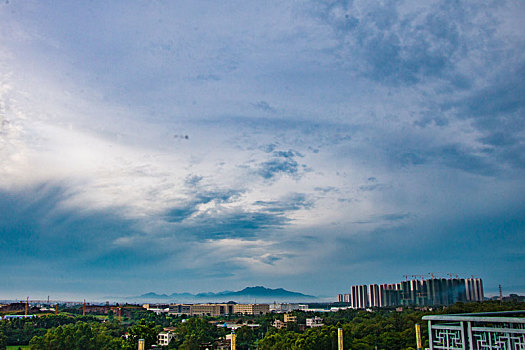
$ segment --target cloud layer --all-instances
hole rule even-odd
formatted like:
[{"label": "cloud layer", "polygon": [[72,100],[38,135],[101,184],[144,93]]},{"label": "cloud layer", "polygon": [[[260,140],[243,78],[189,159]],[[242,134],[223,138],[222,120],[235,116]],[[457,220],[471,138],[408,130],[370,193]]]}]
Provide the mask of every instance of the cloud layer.
[{"label": "cloud layer", "polygon": [[363,1],[265,2],[144,2],[134,3],[7,2],[0,4],[0,171],[0,248],[11,253],[0,257],[7,281],[0,293],[6,297],[25,292],[103,295],[140,293],[149,290],[168,292],[234,289],[256,284],[299,290],[311,294],[334,294],[348,290],[350,284],[398,281],[405,273],[450,272],[483,277],[489,292],[501,284],[510,291],[525,291],[524,265],[525,202],[525,100],[524,5],[519,1],[468,3],[443,0],[425,3],[385,1],[373,4]]}]

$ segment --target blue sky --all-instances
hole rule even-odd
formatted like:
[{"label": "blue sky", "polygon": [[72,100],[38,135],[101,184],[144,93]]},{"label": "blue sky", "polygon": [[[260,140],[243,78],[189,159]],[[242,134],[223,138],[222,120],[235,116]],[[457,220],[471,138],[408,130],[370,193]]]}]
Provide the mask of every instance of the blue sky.
[{"label": "blue sky", "polygon": [[107,295],[134,295],[149,291],[166,292],[235,290],[251,285],[287,288],[321,296],[347,292],[352,284],[397,282],[406,274],[447,273],[483,277],[488,294],[495,293],[500,283],[504,292],[525,292],[525,39],[525,3],[521,1],[167,1],[8,1],[0,2],[0,240],[1,297],[101,297]]}]

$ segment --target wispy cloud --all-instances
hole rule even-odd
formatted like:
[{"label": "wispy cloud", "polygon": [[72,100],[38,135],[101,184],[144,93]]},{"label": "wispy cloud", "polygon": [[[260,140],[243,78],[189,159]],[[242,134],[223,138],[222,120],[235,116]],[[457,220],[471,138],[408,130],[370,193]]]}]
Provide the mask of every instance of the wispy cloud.
[{"label": "wispy cloud", "polygon": [[[381,276],[401,276],[411,266],[431,269],[445,260],[447,267],[471,274],[484,273],[489,285],[501,277],[501,271],[519,271],[524,257],[510,248],[523,244],[524,146],[524,4],[513,0],[482,4],[435,0],[424,4],[415,2],[315,1],[300,4],[280,1],[205,4],[195,2],[124,4],[116,2],[68,3],[12,2],[0,4],[0,248],[17,253],[1,256],[2,266],[13,267],[1,294],[23,289],[28,279],[46,293],[59,289],[88,290],[90,282],[113,290],[138,288],[136,277],[124,271],[117,282],[113,274],[131,265],[138,275],[149,276],[155,270],[166,283],[183,284],[190,290],[270,282],[278,276],[280,287],[299,288],[311,294],[341,291],[352,281],[374,282],[376,278],[359,272],[374,269]],[[503,259],[489,267],[481,255],[497,256],[490,248],[494,245],[514,256],[512,265]],[[43,264],[57,274],[55,286],[30,267]],[[468,250],[469,261],[458,258],[462,249]],[[84,282],[67,277],[82,272]],[[314,274],[322,283],[308,284]],[[160,283],[146,276],[143,283]],[[416,254],[399,255],[408,249]]]}]

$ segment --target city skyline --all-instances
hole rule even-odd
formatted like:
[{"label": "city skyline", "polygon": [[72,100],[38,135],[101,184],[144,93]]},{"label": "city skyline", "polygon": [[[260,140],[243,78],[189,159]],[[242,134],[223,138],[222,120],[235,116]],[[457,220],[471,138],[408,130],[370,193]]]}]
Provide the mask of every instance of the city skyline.
[{"label": "city skyline", "polygon": [[18,298],[30,295],[98,298],[108,295],[236,290],[255,285],[333,297],[350,287],[410,274],[447,272],[482,277],[486,295],[494,295],[501,283],[504,293],[525,293],[525,63],[525,3],[515,0],[493,2],[411,1],[369,3],[365,1],[316,1],[294,2],[219,1],[77,2],[28,0],[0,2],[0,236],[1,298]]},{"label": "city skyline", "polygon": [[456,276],[448,278],[438,278],[433,276],[429,278],[422,277],[421,279],[417,278],[389,284],[352,285],[350,294],[338,294],[338,302],[344,301],[351,304],[352,308],[364,309],[369,307],[402,306],[414,306],[423,307],[452,305],[459,302],[481,302],[485,300],[482,278],[460,278]]}]

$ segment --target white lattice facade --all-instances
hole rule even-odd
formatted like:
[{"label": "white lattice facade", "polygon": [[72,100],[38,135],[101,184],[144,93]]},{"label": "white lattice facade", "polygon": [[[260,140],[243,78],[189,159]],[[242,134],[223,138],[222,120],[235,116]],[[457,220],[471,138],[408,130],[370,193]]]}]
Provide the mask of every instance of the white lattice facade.
[{"label": "white lattice facade", "polygon": [[508,316],[523,316],[525,312],[510,312],[494,313],[459,315],[442,315],[426,316],[422,319],[428,320],[429,332],[429,341],[430,349],[457,350],[525,350],[525,318]]}]

